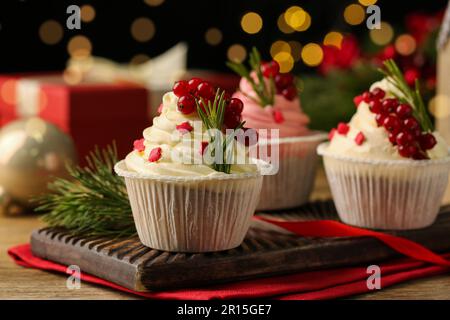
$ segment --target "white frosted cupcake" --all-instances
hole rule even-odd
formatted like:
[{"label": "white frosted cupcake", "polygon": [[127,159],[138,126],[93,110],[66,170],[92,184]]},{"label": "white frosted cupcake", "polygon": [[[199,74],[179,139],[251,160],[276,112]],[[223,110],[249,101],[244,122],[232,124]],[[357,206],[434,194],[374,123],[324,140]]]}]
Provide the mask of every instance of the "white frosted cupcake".
[{"label": "white frosted cupcake", "polygon": [[379,229],[415,229],[429,226],[435,221],[447,183],[450,166],[448,147],[439,133],[432,131],[431,123],[424,111],[420,96],[409,89],[394,64],[388,62],[386,66],[390,77],[372,85],[371,91],[355,98],[357,111],[348,124],[342,123],[330,132],[330,142],[321,144],[318,148],[318,153],[323,155],[326,172],[333,196],[340,218],[346,223],[358,226]]},{"label": "white frosted cupcake", "polygon": [[[203,83],[200,79],[195,78],[188,82],[178,82],[174,87],[174,91],[164,95],[159,117],[154,118],[152,126],[144,130],[142,139],[135,141],[133,151],[115,167],[116,172],[125,178],[133,214],[139,237],[143,244],[155,249],[182,252],[204,252],[230,249],[240,245],[245,236],[258,201],[262,182],[262,177],[258,166],[247,155],[246,148],[234,140],[227,145],[232,147],[236,160],[221,163],[214,160],[214,150],[213,136],[204,125],[205,118],[213,124],[223,125],[228,112],[233,106],[229,99],[217,98],[214,104],[215,90],[208,84]],[[221,127],[216,133],[215,139],[226,139]],[[216,111],[225,108],[221,123]],[[238,154],[243,155],[244,163],[237,163]],[[207,107],[201,102],[200,97],[211,102]],[[202,109],[203,119],[199,113],[195,100]]]},{"label": "white frosted cupcake", "polygon": [[[258,210],[272,210],[296,207],[307,202],[313,187],[318,161],[316,149],[319,144],[326,139],[326,134],[310,130],[308,126],[310,119],[302,110],[294,78],[291,73],[281,73],[277,62],[273,61],[250,66],[253,70],[247,71],[245,65],[234,63],[229,63],[230,67],[242,76],[238,90],[233,96],[243,101],[245,106],[242,115],[246,125],[259,131],[258,157],[273,164],[275,174],[266,175],[264,178]],[[254,63],[259,61],[259,54],[255,51],[250,54],[250,60]]]}]

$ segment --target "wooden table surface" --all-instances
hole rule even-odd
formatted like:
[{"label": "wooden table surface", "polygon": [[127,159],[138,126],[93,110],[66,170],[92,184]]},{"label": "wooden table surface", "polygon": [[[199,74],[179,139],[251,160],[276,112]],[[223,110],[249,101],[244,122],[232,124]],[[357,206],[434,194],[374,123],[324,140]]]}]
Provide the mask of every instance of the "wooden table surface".
[{"label": "wooden table surface", "polygon": [[[6,253],[8,248],[18,244],[27,243],[32,230],[44,226],[37,216],[26,216],[10,217],[0,216],[0,299],[138,299],[131,295],[83,282],[80,289],[70,290],[66,288],[66,276],[38,270],[28,269],[15,265]],[[355,299],[450,299],[450,275],[442,275],[429,278],[412,281],[367,294],[356,296]],[[328,188],[323,170],[321,168],[317,177],[315,188],[312,199],[325,199],[331,196]]]}]

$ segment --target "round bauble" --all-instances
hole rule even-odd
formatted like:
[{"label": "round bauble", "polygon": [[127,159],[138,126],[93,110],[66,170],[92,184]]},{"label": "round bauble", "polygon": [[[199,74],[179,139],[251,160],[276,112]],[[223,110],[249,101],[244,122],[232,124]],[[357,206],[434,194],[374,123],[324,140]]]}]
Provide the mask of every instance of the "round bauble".
[{"label": "round bauble", "polygon": [[76,163],[76,152],[72,139],[55,126],[39,118],[31,117],[12,122],[0,129],[0,185],[4,191],[15,201],[27,206],[32,206],[32,199],[48,192],[47,185],[57,177],[69,177],[66,168],[66,163]]}]

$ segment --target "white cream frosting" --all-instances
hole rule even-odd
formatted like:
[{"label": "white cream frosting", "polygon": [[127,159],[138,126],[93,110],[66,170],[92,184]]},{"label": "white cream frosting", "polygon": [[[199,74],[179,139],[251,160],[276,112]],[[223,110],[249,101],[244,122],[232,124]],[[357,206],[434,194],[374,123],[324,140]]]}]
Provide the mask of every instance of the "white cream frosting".
[{"label": "white cream frosting", "polygon": [[[177,103],[178,99],[172,92],[168,92],[163,97],[163,105],[161,114],[153,119],[153,125],[145,129],[143,132],[145,151],[141,152],[135,150],[129,153],[125,160],[128,169],[133,170],[139,173],[160,175],[181,176],[197,176],[222,175],[226,173],[216,171],[210,166],[204,163],[200,152],[202,141],[209,141],[209,137],[196,112],[189,115],[183,114],[177,110]],[[231,173],[255,172],[258,168],[253,164],[235,164],[231,166]],[[176,130],[176,126],[188,121],[195,130],[183,134]],[[158,147],[162,150],[160,159],[155,162],[148,161],[151,150]],[[235,142],[235,148],[243,148],[245,147]],[[248,158],[246,163],[249,163]]]},{"label": "white cream frosting", "polygon": [[[375,118],[375,114],[370,111],[368,104],[362,101],[359,105],[356,112],[348,124],[350,129],[345,136],[336,132],[328,147],[328,152],[338,155],[362,158],[385,160],[406,159],[398,154],[398,149],[389,142],[388,133],[383,127],[378,127]],[[448,156],[448,147],[442,136],[437,132],[432,132],[438,142],[433,149],[427,151],[429,159],[438,159]],[[394,92],[398,94],[397,90],[386,78],[373,84],[370,89],[372,90],[377,87],[383,89],[386,93],[386,97],[394,97]],[[359,131],[363,133],[365,140],[360,146],[355,143],[355,138]]]}]

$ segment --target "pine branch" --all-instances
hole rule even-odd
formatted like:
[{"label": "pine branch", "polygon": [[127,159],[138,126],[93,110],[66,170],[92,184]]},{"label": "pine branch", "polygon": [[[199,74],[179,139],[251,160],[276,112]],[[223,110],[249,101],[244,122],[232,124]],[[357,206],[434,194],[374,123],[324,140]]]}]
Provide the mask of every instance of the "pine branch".
[{"label": "pine branch", "polygon": [[433,125],[428,115],[420,92],[419,83],[416,78],[415,86],[414,90],[410,88],[405,79],[400,69],[392,59],[389,59],[384,62],[385,69],[380,69],[381,72],[387,77],[388,81],[398,89],[402,94],[396,98],[411,105],[413,109],[414,116],[418,119],[421,124],[424,131],[434,131]]},{"label": "pine branch", "polygon": [[51,193],[35,199],[40,206],[35,210],[46,213],[42,219],[51,226],[64,227],[77,234],[124,237],[134,235],[136,231],[125,186],[123,179],[113,172],[113,167],[118,160],[116,146],[112,145],[103,150],[96,149],[86,158],[88,165],[85,167],[71,166],[67,168],[72,180],[59,178],[49,185]]}]

